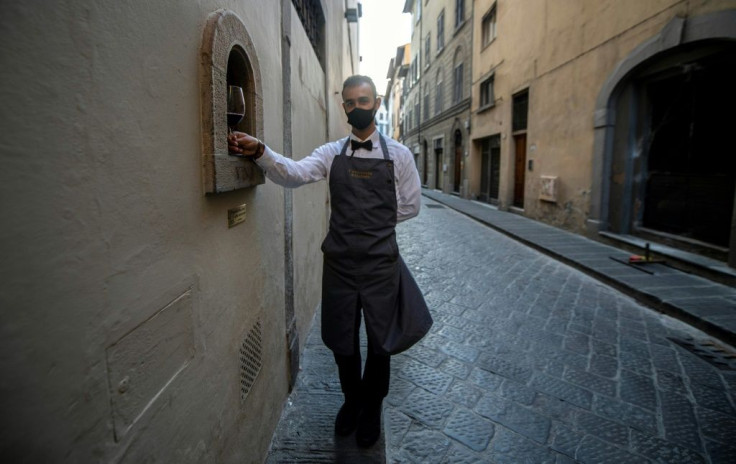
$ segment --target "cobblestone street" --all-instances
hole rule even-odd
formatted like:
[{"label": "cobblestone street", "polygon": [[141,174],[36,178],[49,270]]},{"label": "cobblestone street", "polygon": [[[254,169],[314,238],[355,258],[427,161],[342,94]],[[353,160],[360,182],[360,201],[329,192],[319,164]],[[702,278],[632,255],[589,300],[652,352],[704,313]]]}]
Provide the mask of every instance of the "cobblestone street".
[{"label": "cobblestone street", "polygon": [[[681,321],[659,313],[589,276],[425,196],[421,215],[397,227],[400,250],[423,290],[435,321],[431,333],[416,346],[392,359],[391,391],[384,404],[384,436],[372,450],[356,450],[353,438],[335,439],[333,432],[334,417],[342,400],[332,355],[319,341],[318,314],[302,358],[302,370],[273,440],[269,462],[460,463],[667,463],[736,463],[736,372],[733,359],[720,368],[681,346],[688,340],[716,355],[718,347],[733,349]],[[669,282],[688,280],[686,289],[664,288],[668,292],[690,293],[689,304],[697,303],[697,295],[717,291],[727,295],[730,290],[664,269]],[[562,232],[529,220],[522,220],[539,235]],[[503,220],[518,221],[517,215],[493,212]],[[639,271],[610,268],[612,275]],[[570,235],[570,244],[583,239]]]},{"label": "cobblestone street", "polygon": [[392,386],[385,410],[387,457],[389,463],[564,463],[571,462],[598,463],[736,463],[736,415],[734,411],[735,371],[718,369],[675,343],[670,339],[709,339],[703,333],[667,316],[661,315],[595,280],[427,198],[421,216],[398,226],[402,255],[426,294],[436,322],[430,335],[410,351],[394,357]]}]

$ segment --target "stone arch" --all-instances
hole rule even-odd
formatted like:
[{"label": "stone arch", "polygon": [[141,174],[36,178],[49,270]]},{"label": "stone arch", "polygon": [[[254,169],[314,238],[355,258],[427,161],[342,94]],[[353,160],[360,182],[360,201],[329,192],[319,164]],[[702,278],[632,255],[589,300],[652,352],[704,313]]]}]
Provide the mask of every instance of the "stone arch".
[{"label": "stone arch", "polygon": [[[266,182],[263,173],[251,160],[230,156],[227,149],[226,97],[229,78],[242,87],[246,96],[246,120],[241,127],[259,138],[263,138],[264,125],[263,120],[262,81],[259,62],[253,42],[242,20],[232,11],[221,9],[210,14],[205,25],[200,52],[200,89],[202,124],[202,145],[203,185],[205,193],[219,193],[257,185]],[[230,60],[236,61],[234,67]]]},{"label": "stone arch", "polygon": [[454,68],[460,63],[464,61],[464,52],[461,46],[457,46],[453,55],[453,68]]},{"label": "stone arch", "polygon": [[468,81],[469,69],[466,69],[465,62],[465,53],[461,46],[458,46],[455,50],[453,57],[452,75],[451,79],[452,85],[451,106],[462,102],[466,94],[466,82]]},{"label": "stone arch", "polygon": [[459,118],[455,118],[450,132],[451,136],[448,145],[448,150],[451,149],[452,157],[452,166],[453,170],[451,173],[453,191],[462,195],[464,194],[465,166],[464,153],[467,151],[468,135],[464,129],[463,124]]},{"label": "stone arch", "polygon": [[[612,165],[616,148],[617,138],[623,139],[629,145],[625,148],[635,155],[637,148],[634,141],[627,140],[629,127],[618,127],[622,118],[620,104],[630,91],[631,83],[643,68],[686,47],[695,47],[715,41],[736,42],[736,10],[727,10],[690,18],[674,18],[657,34],[636,48],[614,68],[602,86],[597,97],[594,115],[594,139],[592,171],[591,208],[587,226],[590,236],[596,236],[599,231],[611,230],[611,219]],[[625,198],[623,208],[633,208],[633,198]],[[613,232],[628,232],[625,227]],[[629,209],[628,214],[635,214]]]}]

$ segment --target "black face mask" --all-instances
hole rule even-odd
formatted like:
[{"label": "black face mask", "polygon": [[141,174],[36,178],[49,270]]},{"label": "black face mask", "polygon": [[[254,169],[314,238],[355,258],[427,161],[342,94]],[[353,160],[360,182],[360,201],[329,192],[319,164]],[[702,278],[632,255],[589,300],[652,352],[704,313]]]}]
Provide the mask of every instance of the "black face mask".
[{"label": "black face mask", "polygon": [[348,118],[348,123],[355,128],[359,130],[365,129],[373,122],[375,115],[375,111],[366,109],[358,108],[354,108],[351,112],[347,114]]}]

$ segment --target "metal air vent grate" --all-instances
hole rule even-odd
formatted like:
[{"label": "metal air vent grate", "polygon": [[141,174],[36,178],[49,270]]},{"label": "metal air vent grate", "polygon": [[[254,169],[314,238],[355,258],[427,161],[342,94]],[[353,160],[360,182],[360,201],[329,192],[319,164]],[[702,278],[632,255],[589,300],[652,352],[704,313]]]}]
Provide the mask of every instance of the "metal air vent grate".
[{"label": "metal air vent grate", "polygon": [[239,350],[240,366],[240,379],[241,401],[245,400],[262,366],[262,325],[260,319],[247,334]]}]

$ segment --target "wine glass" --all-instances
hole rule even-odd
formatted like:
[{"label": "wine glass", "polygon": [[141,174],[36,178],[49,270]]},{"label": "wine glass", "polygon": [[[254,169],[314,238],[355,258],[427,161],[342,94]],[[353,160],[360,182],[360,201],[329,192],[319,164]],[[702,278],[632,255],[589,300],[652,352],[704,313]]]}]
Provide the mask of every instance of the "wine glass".
[{"label": "wine glass", "polygon": [[229,129],[228,132],[231,133],[240,121],[244,118],[245,112],[245,105],[242,87],[229,85],[228,87],[227,102],[227,124]]}]

